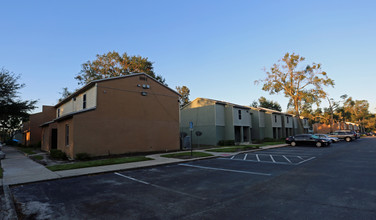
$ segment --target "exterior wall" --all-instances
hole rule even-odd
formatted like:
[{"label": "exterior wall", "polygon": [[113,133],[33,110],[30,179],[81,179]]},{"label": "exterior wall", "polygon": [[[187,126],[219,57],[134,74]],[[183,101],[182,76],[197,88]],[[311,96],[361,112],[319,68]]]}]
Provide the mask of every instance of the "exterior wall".
[{"label": "exterior wall", "polygon": [[224,140],[235,140],[235,133],[234,128],[233,113],[234,115],[233,106],[232,106],[227,105],[225,109],[225,118],[226,116],[225,122],[226,126],[225,127],[225,136]]},{"label": "exterior wall", "polygon": [[276,127],[281,128],[282,126],[282,116],[278,114],[272,114],[271,117],[272,123],[272,127]]},{"label": "exterior wall", "polygon": [[[249,110],[238,108],[234,107],[233,110],[233,125],[236,126],[247,126],[252,127],[251,114],[250,116]],[[239,110],[241,113],[241,119],[239,119]]]},{"label": "exterior wall", "polygon": [[252,139],[256,140],[260,140],[261,139],[260,136],[259,115],[259,111],[252,109],[250,109],[251,115],[252,126],[252,130],[251,135]]},{"label": "exterior wall", "polygon": [[288,115],[285,115],[283,116],[284,120],[284,127],[287,128],[293,128],[293,117]]},{"label": "exterior wall", "polygon": [[[48,153],[51,149],[52,141],[52,129],[57,129],[57,123],[52,123],[47,125],[46,125],[42,127],[42,132],[41,149],[43,151],[48,151]],[[55,114],[55,111],[54,112]]]},{"label": "exterior wall", "polygon": [[27,146],[34,145],[38,145],[41,141],[42,129],[40,125],[48,121],[54,120],[53,119],[55,110],[53,106],[43,106],[42,108],[42,112],[33,114],[32,113],[29,117],[29,121],[25,123],[24,122],[23,131],[24,135],[22,143]]},{"label": "exterior wall", "polygon": [[216,126],[225,126],[225,106],[220,104],[216,104],[215,107],[215,122]]},{"label": "exterior wall", "polygon": [[[75,132],[74,127],[74,118],[69,118],[71,119],[64,120],[57,123],[57,149],[58,149],[66,153],[68,157],[73,158],[75,157],[75,150],[74,146],[76,140],[81,138],[81,137],[80,133],[73,133]],[[69,125],[69,142],[67,145],[66,142],[66,125]]]},{"label": "exterior wall", "polygon": [[[96,109],[74,115],[72,119],[69,119],[58,122],[58,148],[66,152],[69,157],[74,158],[77,153],[87,153],[93,156],[97,156],[113,154],[121,154],[135,152],[170,151],[179,150],[179,111],[178,94],[163,86],[157,82],[147,77],[137,75],[137,76],[104,81],[97,83],[97,102]],[[71,136],[69,146],[65,146],[64,140],[65,124],[69,124]],[[147,84],[151,87],[147,89],[142,88],[142,84]],[[142,92],[148,93],[142,96]],[[148,80],[141,80],[142,77]],[[89,104],[86,108],[90,108]]]},{"label": "exterior wall", "polygon": [[[91,88],[79,94],[73,98],[69,101],[60,106],[56,109],[56,118],[59,117],[66,115],[70,113],[75,112],[82,110],[83,110],[83,97],[86,93],[86,109],[94,107],[96,107],[97,103],[97,85],[96,85]],[[60,111],[60,116],[58,116],[58,111]]]},{"label": "exterior wall", "polygon": [[272,140],[273,136],[273,128],[272,124],[273,114],[269,113],[270,112],[265,112],[265,125],[264,129],[265,131],[264,138],[271,138]]},{"label": "exterior wall", "polygon": [[[195,108],[185,108],[181,110],[181,116],[180,131],[186,133],[189,137],[191,134],[189,126],[189,122],[193,122],[194,129],[193,133],[192,144],[197,144],[198,139],[194,132],[198,131],[202,131],[202,136],[199,137],[199,143],[206,145],[216,145],[217,141],[216,136],[217,132],[222,136],[224,136],[224,123],[222,123],[224,119],[224,115],[222,116],[214,113],[217,110],[216,105],[209,104],[208,106],[202,106]],[[217,127],[222,127],[222,130],[216,128],[216,123],[216,115],[221,119]],[[221,110],[218,111],[221,112]]]}]

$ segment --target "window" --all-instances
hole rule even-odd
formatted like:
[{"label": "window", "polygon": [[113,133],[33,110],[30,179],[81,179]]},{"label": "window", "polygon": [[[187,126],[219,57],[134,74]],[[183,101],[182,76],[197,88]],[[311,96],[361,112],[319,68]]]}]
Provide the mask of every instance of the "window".
[{"label": "window", "polygon": [[69,126],[67,123],[65,126],[65,145],[68,146],[69,144]]},{"label": "window", "polygon": [[84,94],[83,97],[83,109],[86,109],[86,94]]},{"label": "window", "polygon": [[240,121],[241,119],[241,110],[238,110],[238,117]]},{"label": "window", "polygon": [[275,117],[275,123],[277,123],[277,116],[275,114],[274,119]]},{"label": "window", "polygon": [[289,122],[289,117],[286,117],[287,121],[288,124]]},{"label": "window", "polygon": [[57,112],[57,117],[60,117],[60,109],[58,109]]}]

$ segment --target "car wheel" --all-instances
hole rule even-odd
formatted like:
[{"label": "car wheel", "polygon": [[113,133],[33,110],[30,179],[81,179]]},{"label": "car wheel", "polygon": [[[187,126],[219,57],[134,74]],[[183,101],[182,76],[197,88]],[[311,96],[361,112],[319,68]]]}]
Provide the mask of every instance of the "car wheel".
[{"label": "car wheel", "polygon": [[322,145],[322,143],[320,142],[316,142],[316,147],[321,147]]},{"label": "car wheel", "polygon": [[289,144],[294,147],[295,145],[296,147],[296,141],[295,143],[294,141]]},{"label": "car wheel", "polygon": [[346,142],[350,142],[351,140],[351,138],[350,137],[346,137],[345,140]]}]

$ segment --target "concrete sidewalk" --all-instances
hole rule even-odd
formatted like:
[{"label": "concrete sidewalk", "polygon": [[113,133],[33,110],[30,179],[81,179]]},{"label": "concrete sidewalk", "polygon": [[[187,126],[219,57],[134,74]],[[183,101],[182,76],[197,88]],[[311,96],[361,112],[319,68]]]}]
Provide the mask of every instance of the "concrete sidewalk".
[{"label": "concrete sidewalk", "polygon": [[12,147],[6,146],[1,149],[6,155],[5,159],[1,160],[1,166],[3,170],[3,178],[2,184],[7,185],[12,185],[40,181],[53,179],[60,178],[57,174],[44,167],[42,164],[37,163],[30,159],[22,153],[18,151]]},{"label": "concrete sidewalk", "polygon": [[60,171],[51,171],[40,164],[35,162],[14,148],[9,146],[3,147],[3,150],[6,154],[6,159],[1,160],[3,171],[3,185],[14,185],[23,184],[47,180],[51,180],[56,179],[94,174],[123,170],[140,168],[149,167],[167,164],[184,162],[220,157],[236,155],[240,153],[257,151],[265,149],[287,146],[285,143],[280,145],[264,146],[259,149],[250,150],[241,152],[226,153],[222,152],[210,152],[203,150],[194,150],[194,151],[210,153],[214,156],[210,157],[189,159],[179,159],[162,157],[163,154],[156,154],[145,156],[154,160],[111,165],[75,169]]}]

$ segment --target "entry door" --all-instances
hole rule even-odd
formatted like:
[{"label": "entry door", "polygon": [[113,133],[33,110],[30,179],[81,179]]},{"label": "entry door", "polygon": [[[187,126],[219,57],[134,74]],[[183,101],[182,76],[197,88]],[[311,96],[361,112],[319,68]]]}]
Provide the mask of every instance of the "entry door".
[{"label": "entry door", "polygon": [[57,129],[52,129],[51,138],[51,149],[57,149]]}]

